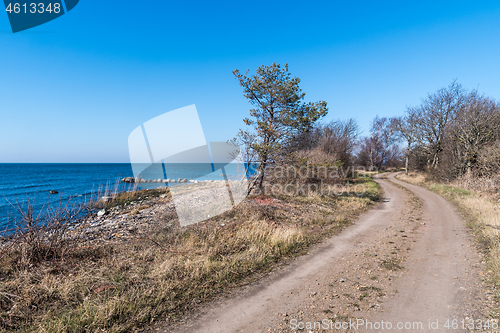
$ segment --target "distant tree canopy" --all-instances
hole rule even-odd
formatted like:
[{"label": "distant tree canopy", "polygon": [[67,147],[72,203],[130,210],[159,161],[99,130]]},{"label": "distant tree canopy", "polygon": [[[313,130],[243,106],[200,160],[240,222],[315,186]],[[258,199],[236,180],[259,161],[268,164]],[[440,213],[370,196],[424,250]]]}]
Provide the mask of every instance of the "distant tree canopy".
[{"label": "distant tree canopy", "polygon": [[417,141],[416,136],[417,113],[410,109],[409,109],[404,116],[394,118],[393,123],[394,129],[399,141],[404,141],[405,147],[405,171],[408,175],[409,163],[409,158],[414,148]]},{"label": "distant tree canopy", "polygon": [[259,163],[257,175],[250,186],[249,191],[256,187],[262,188],[266,167],[269,162],[280,158],[282,146],[293,138],[312,129],[315,122],[326,115],[328,111],[327,103],[323,101],[312,103],[303,102],[305,95],[299,86],[300,81],[299,77],[292,77],[288,69],[288,64],[283,66],[275,63],[268,66],[260,66],[254,75],[242,74],[238,69],[233,72],[243,90],[244,95],[254,108],[250,110],[250,117],[243,120],[252,129],[242,130],[234,141],[240,141],[253,137],[251,147]]},{"label": "distant tree canopy", "polygon": [[476,90],[468,90],[456,81],[452,81],[448,86],[426,96],[418,106],[407,107],[403,116],[391,118],[383,118],[375,117],[372,123],[370,135],[359,140],[357,155],[357,163],[369,168],[382,169],[387,167],[404,165],[407,173],[411,166],[416,169],[424,169],[451,178],[473,172],[488,174],[500,173],[500,105],[496,101],[481,94]]},{"label": "distant tree canopy", "polygon": [[[491,173],[500,171],[494,166],[500,163],[498,150],[493,148],[499,146],[500,134],[500,105],[492,99],[480,94],[477,90],[468,90],[454,80],[449,86],[427,96],[419,106],[407,108],[404,116],[400,117],[395,120],[396,131],[405,142],[407,146],[405,154],[407,162],[412,156],[415,161],[415,166],[420,167],[424,166],[428,170],[445,173],[450,177],[481,170]],[[494,156],[484,156],[486,151]]]},{"label": "distant tree canopy", "polygon": [[330,122],[326,124],[319,124],[312,130],[305,132],[294,138],[290,144],[286,147],[284,152],[288,157],[293,152],[294,156],[305,160],[313,165],[342,167],[351,165],[354,155],[357,143],[358,131],[358,125],[355,119],[350,119],[345,121],[339,120]]},{"label": "distant tree canopy", "polygon": [[389,166],[395,166],[400,160],[400,152],[399,147],[395,144],[397,140],[395,125],[395,119],[383,118],[376,116],[372,122],[370,136],[361,139],[359,143],[358,158],[358,164],[366,166],[371,170],[379,170]]}]

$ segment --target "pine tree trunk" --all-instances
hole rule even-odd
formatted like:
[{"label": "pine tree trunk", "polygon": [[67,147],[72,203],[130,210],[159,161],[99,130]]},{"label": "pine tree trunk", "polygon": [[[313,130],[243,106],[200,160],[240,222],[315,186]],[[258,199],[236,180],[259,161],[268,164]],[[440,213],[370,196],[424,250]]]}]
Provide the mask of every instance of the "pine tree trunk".
[{"label": "pine tree trunk", "polygon": [[256,175],[249,185],[247,193],[249,195],[254,189],[258,188],[262,194],[263,186],[263,179],[264,179],[266,163],[261,162],[258,167]]}]

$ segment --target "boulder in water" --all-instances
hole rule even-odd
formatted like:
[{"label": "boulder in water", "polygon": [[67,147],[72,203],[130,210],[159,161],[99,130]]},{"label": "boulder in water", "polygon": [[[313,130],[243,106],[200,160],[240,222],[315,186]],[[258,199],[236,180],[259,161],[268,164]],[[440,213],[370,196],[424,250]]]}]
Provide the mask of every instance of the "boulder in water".
[{"label": "boulder in water", "polygon": [[135,181],[136,180],[132,177],[126,177],[122,179],[121,178],[121,182],[128,183],[134,183]]}]

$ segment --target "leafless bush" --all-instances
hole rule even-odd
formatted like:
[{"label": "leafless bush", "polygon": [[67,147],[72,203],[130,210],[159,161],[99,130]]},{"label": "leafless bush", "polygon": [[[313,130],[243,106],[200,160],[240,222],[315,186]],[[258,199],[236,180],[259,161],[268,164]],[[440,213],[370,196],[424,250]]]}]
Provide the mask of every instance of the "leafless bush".
[{"label": "leafless bush", "polygon": [[500,141],[496,141],[495,143],[489,146],[484,148],[479,154],[478,160],[479,168],[479,172],[484,176],[495,176],[500,177]]},{"label": "leafless bush", "polygon": [[482,149],[478,155],[477,160],[477,167],[472,172],[468,172],[458,177],[456,181],[457,185],[469,190],[478,191],[490,194],[496,194],[500,193],[500,142],[498,141]]},{"label": "leafless bush", "polygon": [[356,145],[356,140],[358,133],[358,125],[354,119],[350,119],[346,121],[336,121],[326,124],[317,126],[310,131],[304,132],[294,138],[283,147],[281,159],[277,164],[289,165],[293,165],[309,163],[313,165],[325,165],[346,166],[352,164],[353,152]]},{"label": "leafless bush", "polygon": [[51,259],[60,259],[68,249],[76,246],[81,239],[81,229],[75,228],[75,222],[82,218],[88,210],[92,209],[90,198],[85,198],[78,202],[74,202],[74,198],[70,198],[65,201],[61,198],[57,206],[50,203],[43,205],[41,209],[36,209],[36,199],[27,198],[26,201],[11,203],[17,214],[13,221],[14,227],[9,233],[3,235],[4,241],[0,257],[7,255],[11,256],[17,264],[18,268],[25,269],[32,267],[38,263]]},{"label": "leafless bush", "polygon": [[304,146],[298,153],[299,156],[308,158],[311,163],[316,164],[326,164],[324,163],[334,164],[338,166],[351,164],[353,151],[356,144],[356,138],[358,134],[358,126],[354,118],[344,122],[340,121],[333,122],[316,128],[313,132],[305,135],[309,138],[305,138]]},{"label": "leafless bush", "polygon": [[[500,138],[500,106],[492,99],[482,96],[476,91],[472,91],[467,95],[462,108],[457,114],[448,131],[450,144],[448,154],[452,153],[454,158],[452,167],[461,175],[477,170],[479,166],[479,156],[484,149]],[[483,156],[484,161],[487,156]]]},{"label": "leafless bush", "polygon": [[309,183],[316,183],[322,180],[327,183],[336,182],[341,178],[345,178],[352,174],[351,170],[354,150],[356,145],[356,140],[358,133],[358,126],[355,120],[351,119],[346,121],[337,121],[322,125],[319,125],[308,131],[296,136],[282,147],[282,152],[279,159],[276,160],[266,168],[266,178],[268,186],[272,186],[276,184],[284,185],[293,184],[299,185]]},{"label": "leafless bush", "polygon": [[452,183],[455,185],[468,190],[482,192],[488,194],[493,194],[497,193],[500,189],[500,177],[481,177],[476,174],[472,173],[467,173],[460,176]]}]

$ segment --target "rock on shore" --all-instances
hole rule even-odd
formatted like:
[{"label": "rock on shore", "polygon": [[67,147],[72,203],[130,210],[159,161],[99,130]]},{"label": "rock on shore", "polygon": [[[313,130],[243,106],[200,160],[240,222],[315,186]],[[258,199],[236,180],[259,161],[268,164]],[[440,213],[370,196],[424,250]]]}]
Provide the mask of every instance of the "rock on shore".
[{"label": "rock on shore", "polygon": [[183,184],[190,183],[212,182],[222,182],[225,180],[196,180],[184,178],[172,179],[143,179],[139,177],[134,178],[132,177],[126,177],[122,179],[121,178],[121,182],[126,183],[166,183],[185,183]]}]

